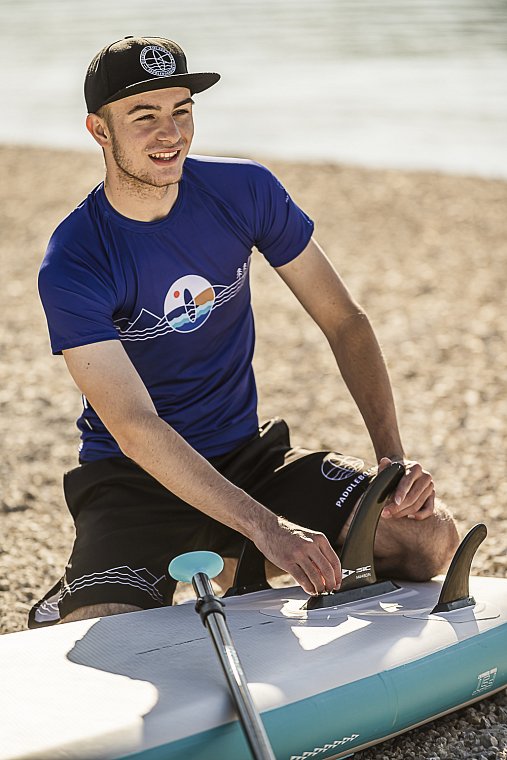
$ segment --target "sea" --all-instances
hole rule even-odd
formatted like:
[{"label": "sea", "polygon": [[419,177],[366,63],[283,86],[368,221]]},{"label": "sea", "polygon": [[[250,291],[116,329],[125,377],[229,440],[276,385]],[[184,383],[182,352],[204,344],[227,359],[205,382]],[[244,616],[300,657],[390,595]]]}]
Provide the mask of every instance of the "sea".
[{"label": "sea", "polygon": [[0,93],[1,97],[0,142],[29,147],[45,146],[73,149],[97,149],[84,127],[83,75],[90,60],[102,46],[127,35],[164,36],[175,40],[186,50],[190,71],[219,71],[222,77],[218,85],[196,97],[196,135],[192,152],[396,168],[422,169],[507,179],[507,0],[179,0],[0,0]]}]

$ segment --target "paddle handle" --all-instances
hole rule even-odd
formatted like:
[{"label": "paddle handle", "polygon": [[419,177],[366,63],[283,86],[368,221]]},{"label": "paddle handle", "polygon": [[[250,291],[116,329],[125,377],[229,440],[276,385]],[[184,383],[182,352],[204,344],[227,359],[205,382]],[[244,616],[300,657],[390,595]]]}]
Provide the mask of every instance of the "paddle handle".
[{"label": "paddle handle", "polygon": [[[216,607],[217,611],[208,610],[204,622],[210,634],[215,649],[230,689],[231,695],[251,751],[255,760],[276,760],[265,730],[252,698],[244,672],[228,629],[223,611]],[[198,599],[209,599],[215,596],[209,579],[205,573],[198,573],[191,579]]]}]

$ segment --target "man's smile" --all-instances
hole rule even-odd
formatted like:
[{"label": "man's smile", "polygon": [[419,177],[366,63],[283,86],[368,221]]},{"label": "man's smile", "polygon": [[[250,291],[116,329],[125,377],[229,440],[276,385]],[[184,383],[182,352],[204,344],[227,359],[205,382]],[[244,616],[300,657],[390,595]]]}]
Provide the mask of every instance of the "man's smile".
[{"label": "man's smile", "polygon": [[163,164],[174,163],[177,161],[180,151],[176,150],[177,151],[162,151],[148,154],[150,159],[157,164]]}]

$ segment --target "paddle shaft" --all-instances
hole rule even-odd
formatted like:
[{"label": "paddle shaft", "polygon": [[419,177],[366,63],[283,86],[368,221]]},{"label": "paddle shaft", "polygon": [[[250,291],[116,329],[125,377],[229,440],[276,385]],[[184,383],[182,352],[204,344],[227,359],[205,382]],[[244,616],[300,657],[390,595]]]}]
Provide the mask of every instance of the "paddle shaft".
[{"label": "paddle shaft", "polygon": [[[248,684],[226,622],[224,614],[210,611],[206,617],[205,624],[209,632],[229,687],[231,695],[251,751],[255,760],[276,760],[264,727],[251,695]],[[204,573],[198,573],[193,578],[192,582],[196,593],[199,599],[215,596],[208,576]]]}]

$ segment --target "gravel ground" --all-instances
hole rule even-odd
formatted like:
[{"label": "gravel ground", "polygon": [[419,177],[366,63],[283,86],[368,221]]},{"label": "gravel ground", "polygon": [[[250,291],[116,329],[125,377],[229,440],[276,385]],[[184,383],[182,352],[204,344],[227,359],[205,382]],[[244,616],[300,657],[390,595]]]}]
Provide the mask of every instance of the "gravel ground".
[{"label": "gravel ground", "polygon": [[[474,564],[474,573],[505,576],[507,568],[507,480],[504,476],[507,422],[507,329],[503,307],[507,282],[507,182],[417,172],[377,171],[328,165],[287,164],[269,163],[299,203],[316,221],[316,235],[371,319],[390,367],[407,454],[422,461],[434,474],[440,496],[452,507],[462,533],[479,521],[486,521],[490,532]],[[72,543],[73,529],[62,498],[61,475],[76,463],[77,433],[74,424],[81,401],[61,360],[50,355],[44,318],[36,292],[36,273],[49,236],[58,222],[101,178],[101,160],[94,154],[0,147],[1,291],[4,319],[0,327],[1,484],[0,517],[3,539],[0,551],[0,634],[23,629],[30,604],[59,577]],[[257,319],[258,346],[255,359],[262,418],[279,414],[290,422],[294,442],[317,447],[330,447],[372,460],[372,449],[360,417],[337,374],[324,339],[277,277],[257,254],[253,269],[253,296]],[[359,760],[390,760],[394,758],[507,760],[507,697],[505,692],[356,756]]]}]

